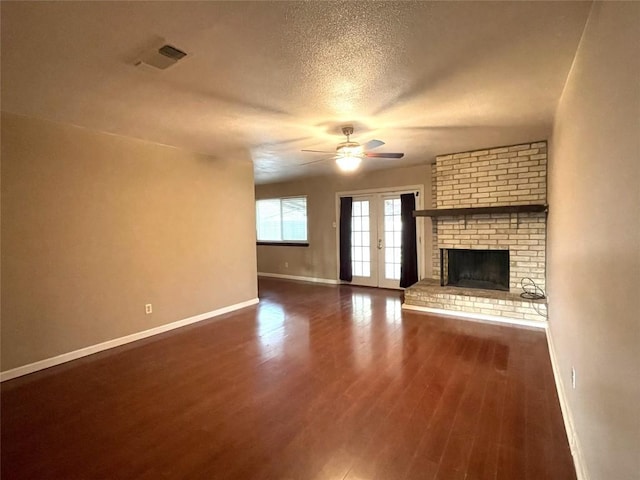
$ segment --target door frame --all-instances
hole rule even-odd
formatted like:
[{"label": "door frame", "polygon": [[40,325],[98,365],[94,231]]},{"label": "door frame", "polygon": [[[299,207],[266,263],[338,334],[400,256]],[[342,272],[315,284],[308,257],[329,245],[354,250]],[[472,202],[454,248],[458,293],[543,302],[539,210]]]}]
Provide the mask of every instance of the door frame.
[{"label": "door frame", "polygon": [[[350,284],[350,282],[340,280],[340,262],[339,239],[340,231],[339,227],[340,211],[340,197],[354,197],[372,195],[399,194],[413,192],[418,192],[419,194],[416,199],[416,209],[419,210],[423,209],[424,201],[424,185],[410,185],[403,186],[344,191],[335,193],[335,215],[333,223],[335,227],[336,262],[337,268],[336,273],[336,277],[341,284]],[[423,278],[425,270],[425,234],[423,217],[416,217],[418,277]],[[403,288],[397,287],[398,290],[404,290]],[[383,289],[388,287],[379,287]]]}]

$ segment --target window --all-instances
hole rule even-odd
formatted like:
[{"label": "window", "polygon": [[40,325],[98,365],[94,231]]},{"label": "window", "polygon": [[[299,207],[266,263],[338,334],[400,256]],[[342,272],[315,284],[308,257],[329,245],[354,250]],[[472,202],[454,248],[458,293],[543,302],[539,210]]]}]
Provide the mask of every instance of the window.
[{"label": "window", "polygon": [[258,243],[289,243],[307,245],[307,201],[306,197],[290,197],[288,198],[281,198],[260,200],[256,201],[256,217],[257,237]]}]

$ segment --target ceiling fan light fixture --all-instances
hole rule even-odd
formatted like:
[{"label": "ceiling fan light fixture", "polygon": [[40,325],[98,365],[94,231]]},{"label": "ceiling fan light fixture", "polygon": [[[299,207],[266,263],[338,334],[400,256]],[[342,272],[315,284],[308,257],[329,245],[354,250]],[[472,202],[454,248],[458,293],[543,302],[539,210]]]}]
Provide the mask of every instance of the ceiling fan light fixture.
[{"label": "ceiling fan light fixture", "polygon": [[[347,126],[342,127],[342,133],[347,137],[347,141],[338,144],[335,153],[335,161],[341,171],[346,172],[352,172],[358,169],[364,157],[373,158],[389,158],[398,159],[403,157],[405,153],[372,153],[369,151],[385,144],[385,142],[373,139],[367,142],[363,145],[357,142],[351,142],[350,137],[353,133],[353,126]],[[303,152],[326,153],[332,153],[327,151],[302,149]],[[317,162],[308,162],[303,165]]]},{"label": "ceiling fan light fixture", "polygon": [[[357,142],[348,141],[339,144],[336,150],[336,162],[339,168],[344,172],[353,172],[359,167],[364,155],[363,147]],[[352,132],[344,132],[347,136]]]},{"label": "ceiling fan light fixture", "polygon": [[363,157],[364,153],[363,147],[359,144],[355,142],[344,142],[338,146],[336,152],[338,157],[342,156]]},{"label": "ceiling fan light fixture", "polygon": [[362,160],[361,156],[345,155],[340,155],[336,158],[336,162],[341,171],[346,172],[352,172],[358,169]]}]

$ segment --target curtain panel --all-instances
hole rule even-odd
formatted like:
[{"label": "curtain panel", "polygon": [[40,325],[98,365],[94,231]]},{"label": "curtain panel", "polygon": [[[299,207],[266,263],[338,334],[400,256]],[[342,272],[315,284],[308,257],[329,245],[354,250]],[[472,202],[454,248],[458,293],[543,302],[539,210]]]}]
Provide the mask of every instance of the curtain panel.
[{"label": "curtain panel", "polygon": [[401,242],[401,262],[400,287],[403,288],[409,287],[418,281],[417,245],[416,240],[416,220],[412,213],[416,207],[415,195],[412,193],[400,195],[401,203],[401,217],[402,223]]},{"label": "curtain panel", "polygon": [[340,267],[340,280],[351,282],[352,280],[352,254],[351,250],[352,222],[352,205],[353,201],[352,197],[340,197],[340,229],[339,233],[340,243],[339,247]]}]

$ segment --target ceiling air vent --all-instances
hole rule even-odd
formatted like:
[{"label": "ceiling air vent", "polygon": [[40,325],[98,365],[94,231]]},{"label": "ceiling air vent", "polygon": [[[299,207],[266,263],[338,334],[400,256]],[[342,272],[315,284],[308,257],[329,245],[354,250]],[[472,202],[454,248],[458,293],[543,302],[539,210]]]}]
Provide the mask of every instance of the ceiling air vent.
[{"label": "ceiling air vent", "polygon": [[188,54],[170,45],[166,44],[159,49],[158,52],[163,55],[167,57],[171,58],[177,61],[183,58]]},{"label": "ceiling air vent", "polygon": [[168,68],[187,56],[187,53],[169,44],[165,44],[159,48],[151,51],[143,55],[141,59],[134,64],[139,67],[152,67],[152,69],[159,69],[163,70]]}]

